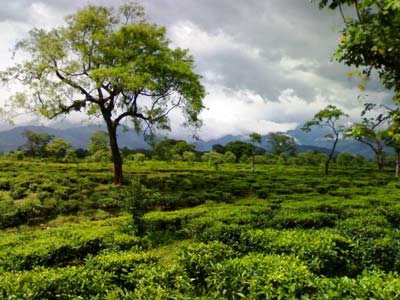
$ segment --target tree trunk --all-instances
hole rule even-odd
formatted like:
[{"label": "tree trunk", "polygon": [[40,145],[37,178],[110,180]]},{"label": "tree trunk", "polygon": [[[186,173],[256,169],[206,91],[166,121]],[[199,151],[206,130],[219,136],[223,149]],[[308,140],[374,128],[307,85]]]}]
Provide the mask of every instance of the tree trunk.
[{"label": "tree trunk", "polygon": [[252,172],[256,171],[255,170],[254,157],[254,152],[252,155]]},{"label": "tree trunk", "polygon": [[395,172],[395,176],[397,177],[399,176],[399,172],[400,156],[400,149],[396,149],[396,161]]},{"label": "tree trunk", "polygon": [[113,123],[111,119],[105,117],[105,119],[107,126],[109,137],[109,142],[112,156],[112,160],[114,165],[114,173],[113,184],[120,185],[123,183],[123,172],[122,159],[117,140],[117,126]]},{"label": "tree trunk", "polygon": [[329,153],[327,158],[325,162],[325,175],[328,175],[329,173],[329,166],[334,154],[336,146],[338,142],[338,135],[336,135],[336,137],[331,149],[330,153]]},{"label": "tree trunk", "polygon": [[376,150],[376,156],[378,168],[379,171],[383,171],[384,167],[383,151],[380,148],[377,152]]},{"label": "tree trunk", "polygon": [[114,174],[113,183],[117,185],[119,185],[123,183],[123,174],[122,159],[120,151],[118,146],[117,139],[116,128],[114,131],[109,133],[110,135],[110,145],[114,167]]}]

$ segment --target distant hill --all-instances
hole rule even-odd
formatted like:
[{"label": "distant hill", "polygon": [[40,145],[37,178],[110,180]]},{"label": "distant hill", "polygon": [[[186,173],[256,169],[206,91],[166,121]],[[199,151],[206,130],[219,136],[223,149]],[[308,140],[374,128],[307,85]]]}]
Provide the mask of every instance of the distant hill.
[{"label": "distant hill", "polygon": [[[62,138],[68,142],[70,142],[74,148],[87,148],[91,135],[98,130],[105,130],[105,128],[101,126],[85,126],[66,128],[56,128],[41,126],[24,126],[12,128],[12,129],[0,132],[0,152],[6,152],[15,151],[19,147],[25,143],[25,138],[21,135],[25,130],[29,130],[40,133],[48,133],[58,138]],[[120,147],[139,148],[149,148],[149,145],[144,141],[143,136],[138,134],[132,130],[125,132],[121,130],[118,133]]]},{"label": "distant hill", "polygon": [[[105,127],[100,125],[79,126],[63,128],[61,126],[52,127],[38,126],[21,126],[0,132],[0,152],[8,152],[16,150],[25,143],[25,138],[21,135],[25,130],[29,130],[40,133],[46,132],[70,142],[74,148],[87,148],[92,133],[98,130],[105,130]],[[323,138],[329,132],[319,128],[314,129],[310,132],[304,132],[298,127],[285,133],[295,138],[298,144],[298,152],[300,153],[313,150],[319,151],[327,153],[331,147],[331,143]],[[132,130],[126,131],[120,130],[118,133],[119,143],[120,147],[149,149],[150,147],[144,140],[143,136]],[[341,152],[346,151],[352,153],[358,153],[373,159],[373,152],[366,146],[353,140],[340,140],[337,146],[337,152]],[[239,140],[248,141],[248,136],[241,136],[227,135],[220,138],[206,141],[199,140],[195,144],[197,149],[201,151],[210,151],[213,145],[218,144],[225,145],[229,142]],[[264,135],[260,146],[264,148],[268,151],[272,151],[268,142],[268,135]]]}]

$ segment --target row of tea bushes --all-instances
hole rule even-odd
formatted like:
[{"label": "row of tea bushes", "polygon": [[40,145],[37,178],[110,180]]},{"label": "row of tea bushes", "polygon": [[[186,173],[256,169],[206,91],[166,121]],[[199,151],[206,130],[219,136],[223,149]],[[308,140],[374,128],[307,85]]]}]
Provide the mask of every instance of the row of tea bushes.
[{"label": "row of tea bushes", "polygon": [[117,253],[103,254],[87,259],[84,265],[48,269],[40,267],[29,271],[25,271],[16,273],[4,272],[0,275],[0,297],[3,299],[102,299],[115,288],[120,287],[134,289],[137,283],[128,279],[134,275],[137,268],[150,267],[158,261],[157,257],[144,253],[117,252]]},{"label": "row of tea bushes", "polygon": [[[387,186],[392,192],[399,188],[390,174],[378,174],[361,170],[347,174],[342,172],[339,176],[321,177],[319,168],[311,168],[264,166],[253,173],[239,165],[227,165],[220,171],[210,171],[207,164],[197,164],[193,168],[183,164],[175,164],[166,165],[159,162],[151,162],[141,166],[127,166],[126,179],[128,184],[131,179],[139,176],[143,185],[160,195],[153,208],[168,211],[199,205],[209,200],[229,203],[244,197],[253,196],[264,199],[282,201],[321,197],[335,197],[342,200],[347,198],[352,200],[360,195],[368,196],[368,192],[376,192]],[[118,188],[109,186],[111,180],[110,165],[90,164],[45,164],[41,162],[10,162],[2,160],[0,166],[5,171],[0,174],[0,229],[25,224],[35,224],[42,223],[60,214],[68,214],[91,209],[103,209],[112,212],[117,212],[124,208],[124,200]],[[322,215],[317,218],[304,216],[304,220],[296,222],[286,213],[275,218],[276,225],[283,228],[302,227],[334,226],[336,220],[334,215]],[[318,219],[322,224],[314,223],[313,219]],[[331,213],[325,210],[320,213]],[[394,214],[392,220],[397,221]]]},{"label": "row of tea bushes", "polygon": [[5,271],[11,271],[28,270],[40,266],[52,267],[68,265],[72,263],[76,264],[80,262],[89,255],[93,255],[105,250],[109,251],[134,250],[145,249],[149,247],[149,241],[124,232],[124,228],[127,228],[129,222],[127,218],[119,218],[81,224],[64,225],[58,228],[52,228],[30,232],[31,231],[10,235],[2,235],[0,243],[0,270]]},{"label": "row of tea bushes", "polygon": [[302,260],[292,255],[252,253],[240,255],[232,248],[219,242],[193,243],[181,249],[174,266],[160,266],[157,257],[146,253],[118,252],[102,254],[87,258],[82,265],[48,269],[42,267],[16,273],[4,272],[0,274],[0,298],[5,299],[199,299],[318,299],[397,299],[400,295],[400,276],[396,273],[386,273],[376,270],[363,272],[355,278],[343,277],[328,278],[315,275]]}]

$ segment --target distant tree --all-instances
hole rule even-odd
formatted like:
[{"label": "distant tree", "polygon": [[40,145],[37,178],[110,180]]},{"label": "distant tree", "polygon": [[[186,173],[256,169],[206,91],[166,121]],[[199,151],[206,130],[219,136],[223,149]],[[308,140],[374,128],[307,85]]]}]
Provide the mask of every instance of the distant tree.
[{"label": "distant tree", "polygon": [[334,155],[337,144],[340,136],[345,129],[343,125],[337,125],[336,122],[342,117],[347,117],[347,115],[340,109],[332,105],[328,105],[328,106],[314,115],[313,119],[305,123],[302,129],[307,132],[311,131],[311,127],[315,126],[328,128],[332,132],[324,136],[328,139],[332,141],[332,146],[330,151],[325,161],[325,175],[328,175],[329,171],[329,165]]},{"label": "distant tree", "polygon": [[76,151],[72,149],[67,149],[63,161],[69,163],[73,163],[78,161],[78,157]]},{"label": "distant tree", "polygon": [[182,153],[182,159],[187,162],[191,164],[195,161],[196,161],[197,158],[195,153],[191,151],[186,151]]},{"label": "distant tree", "polygon": [[104,152],[109,150],[109,145],[108,141],[109,139],[108,134],[106,131],[98,130],[100,131],[95,131],[90,137],[90,141],[88,147],[89,153],[92,155],[99,151],[103,151]]},{"label": "distant tree", "polygon": [[188,151],[194,151],[195,147],[194,145],[189,144],[185,141],[181,140],[169,139],[165,139],[155,145],[153,152],[156,157],[161,160],[168,160],[172,159],[175,154],[182,156],[183,152]]},{"label": "distant tree", "polygon": [[140,163],[144,162],[146,158],[145,155],[146,154],[140,153],[135,153],[134,155],[133,153],[133,158],[136,163]]},{"label": "distant tree", "polygon": [[378,170],[382,171],[384,167],[384,152],[383,154],[384,147],[391,141],[387,137],[386,129],[382,127],[390,118],[390,113],[387,112],[383,113],[379,113],[376,117],[370,118],[365,117],[367,113],[378,108],[377,104],[366,103],[364,109],[361,114],[364,118],[363,118],[361,123],[356,123],[351,126],[347,128],[344,134],[345,137],[352,137],[361,143],[366,145],[374,152],[376,159]]},{"label": "distant tree", "polygon": [[239,159],[239,163],[246,164],[249,162],[249,157],[245,152]]},{"label": "distant tree", "polygon": [[218,170],[219,164],[223,163],[223,155],[219,153],[215,152],[207,152],[202,155],[202,161],[207,162],[208,162],[209,165],[214,166],[215,169]]},{"label": "distant tree", "polygon": [[253,150],[253,146],[252,144],[240,141],[231,141],[233,142],[229,142],[225,147],[225,151],[229,151],[233,153],[236,156],[237,160],[241,160],[239,159],[244,155],[248,156],[247,157],[247,158],[251,156]]},{"label": "distant tree", "polygon": [[223,154],[225,153],[225,147],[222,145],[218,144],[214,144],[212,147],[212,151]]},{"label": "distant tree", "polygon": [[23,150],[27,156],[36,157],[45,157],[46,155],[46,148],[49,143],[53,138],[53,136],[48,133],[37,133],[29,130],[25,130],[22,134],[26,139],[26,140],[25,144],[21,147],[21,150]]},{"label": "distant tree", "polygon": [[182,156],[184,152],[194,152],[195,150],[195,146],[187,143],[186,141],[178,141],[171,149],[172,154],[177,154],[181,156]]},{"label": "distant tree", "polygon": [[290,156],[295,154],[297,149],[297,147],[296,142],[294,138],[288,135],[279,133],[270,133],[268,136],[268,143],[271,145],[273,153],[278,156],[282,154],[288,155]]},{"label": "distant tree", "polygon": [[53,157],[57,160],[60,160],[65,157],[68,150],[71,149],[71,144],[67,142],[64,139],[60,138],[55,138],[52,142],[46,146],[46,150],[49,156]]},{"label": "distant tree", "polygon": [[261,142],[261,135],[255,132],[254,132],[249,135],[249,137],[251,142],[253,146],[251,155],[252,159],[252,172],[256,171],[255,170],[254,164],[255,148],[255,144],[260,144]]},{"label": "distant tree", "polygon": [[78,159],[82,159],[90,155],[89,151],[87,149],[79,148],[78,147],[75,151],[76,155]]},{"label": "distant tree", "polygon": [[344,152],[339,153],[337,157],[336,158],[336,165],[341,167],[344,168],[350,168],[359,167],[359,161],[356,156],[351,153],[347,152],[344,151]]},{"label": "distant tree", "polygon": [[238,160],[237,159],[234,153],[230,151],[228,151],[223,154],[223,159],[224,163],[234,163]]},{"label": "distant tree", "polygon": [[311,150],[306,152],[297,154],[296,157],[296,164],[304,166],[310,165],[311,166],[317,166],[321,165],[326,162],[327,158],[327,155],[321,152],[319,152]]},{"label": "distant tree", "polygon": [[123,180],[122,158],[117,139],[117,128],[126,121],[132,121],[136,130],[151,133],[152,128],[170,130],[169,115],[173,109],[181,109],[186,120],[184,126],[192,125],[196,127],[201,125],[198,115],[203,108],[202,101],[206,93],[200,81],[201,76],[193,72],[194,62],[187,50],[170,48],[170,42],[167,37],[165,28],[146,21],[144,17],[143,8],[133,3],[127,3],[116,9],[110,7],[90,5],[67,17],[65,26],[55,28],[51,30],[35,29],[30,31],[28,37],[17,43],[15,51],[22,51],[24,60],[16,64],[0,74],[3,82],[18,79],[27,91],[18,92],[10,103],[17,107],[38,112],[50,119],[76,111],[81,111],[91,115],[102,117],[107,128],[114,167],[114,184],[121,184]]}]

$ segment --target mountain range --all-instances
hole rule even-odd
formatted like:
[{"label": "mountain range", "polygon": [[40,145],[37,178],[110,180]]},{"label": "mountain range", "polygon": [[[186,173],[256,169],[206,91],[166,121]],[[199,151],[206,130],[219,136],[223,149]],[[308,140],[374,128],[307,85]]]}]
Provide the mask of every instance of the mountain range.
[{"label": "mountain range", "polygon": [[[22,126],[14,127],[8,130],[0,131],[0,152],[4,153],[16,150],[25,143],[25,139],[22,134],[26,130],[33,131],[39,133],[48,133],[58,138],[62,138],[71,144],[75,148],[87,148],[92,133],[98,130],[105,130],[105,127],[100,125],[90,125],[86,126],[76,126],[62,127],[54,126],[50,127],[42,126]],[[294,137],[298,145],[298,152],[304,152],[310,150],[315,150],[324,152],[328,152],[332,144],[323,137],[328,133],[326,130],[318,128],[310,132],[305,132],[297,128],[284,133]],[[133,130],[124,131],[120,130],[118,134],[120,148],[125,147],[136,149],[149,149],[150,147],[145,141],[142,135],[137,133]],[[248,136],[232,135],[227,135],[220,138],[206,141],[200,140],[195,142],[189,141],[187,142],[195,144],[197,149],[201,151],[210,151],[213,145],[218,144],[225,145],[229,142],[239,140],[244,141],[248,141]],[[349,139],[344,140],[340,140],[337,146],[337,152],[347,151],[346,152],[362,154],[366,157],[372,158],[374,153],[366,146],[356,141]],[[271,151],[271,147],[268,143],[268,135],[263,135],[262,140],[261,147]]]}]

